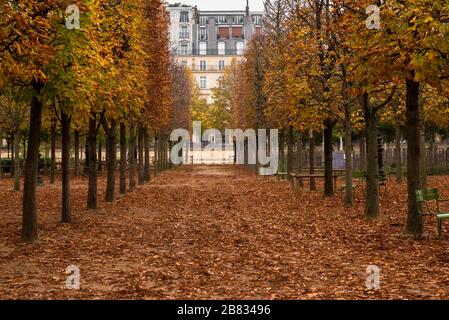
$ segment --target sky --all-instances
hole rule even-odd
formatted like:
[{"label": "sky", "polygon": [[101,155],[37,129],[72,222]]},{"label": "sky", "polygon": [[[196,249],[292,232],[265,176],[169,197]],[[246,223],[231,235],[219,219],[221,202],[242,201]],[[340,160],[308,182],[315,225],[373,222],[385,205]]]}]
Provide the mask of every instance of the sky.
[{"label": "sky", "polygon": [[[246,0],[172,0],[168,3],[175,3],[180,2],[184,4],[192,5],[193,6],[197,5],[198,9],[203,11],[212,10],[245,10],[246,4]],[[263,0],[249,0],[249,6],[251,11],[263,11]]]}]

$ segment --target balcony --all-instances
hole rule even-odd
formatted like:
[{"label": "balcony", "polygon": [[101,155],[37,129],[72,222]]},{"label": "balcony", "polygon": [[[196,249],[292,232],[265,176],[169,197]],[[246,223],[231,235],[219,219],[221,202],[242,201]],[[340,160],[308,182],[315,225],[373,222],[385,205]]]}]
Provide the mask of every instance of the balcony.
[{"label": "balcony", "polygon": [[232,37],[226,36],[220,36],[218,33],[217,35],[217,40],[244,40],[245,38],[243,34],[239,36],[237,36],[233,35]]},{"label": "balcony", "polygon": [[222,50],[214,49],[202,50],[198,49],[192,50],[186,50],[178,49],[177,54],[180,55],[186,56],[195,55],[201,56],[212,55],[212,56],[219,55],[241,55],[243,54],[243,50],[231,49]]},{"label": "balcony", "polygon": [[190,37],[190,33],[188,32],[180,32],[179,34],[179,38],[182,39],[189,39]]},{"label": "balcony", "polygon": [[221,67],[214,65],[203,67],[202,67],[199,65],[188,65],[187,67],[193,71],[202,72],[223,72],[225,68],[223,67],[219,68]]}]

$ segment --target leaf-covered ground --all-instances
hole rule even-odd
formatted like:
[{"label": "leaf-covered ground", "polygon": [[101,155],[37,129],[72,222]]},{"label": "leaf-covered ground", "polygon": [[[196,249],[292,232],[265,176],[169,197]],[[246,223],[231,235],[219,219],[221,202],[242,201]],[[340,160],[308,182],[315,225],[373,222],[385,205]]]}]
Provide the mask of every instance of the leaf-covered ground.
[{"label": "leaf-covered ground", "polygon": [[[25,244],[20,243],[21,194],[11,191],[12,179],[0,179],[0,299],[68,299],[129,299],[334,299],[449,298],[449,232],[441,242],[436,238],[436,223],[431,217],[426,220],[426,237],[419,241],[402,235],[405,221],[405,185],[398,186],[390,179],[386,193],[382,187],[382,216],[373,222],[363,219],[363,198],[361,189],[356,190],[355,208],[345,209],[341,192],[335,197],[324,200],[320,191],[310,192],[305,189],[298,193],[293,192],[288,183],[254,177],[253,173],[233,167],[217,166],[192,167],[186,166],[162,174],[134,193],[122,196],[113,204],[100,203],[100,209],[94,212],[86,210],[86,179],[73,179],[73,224],[67,225],[59,224],[60,187],[47,185],[39,189],[39,243]],[[77,264],[81,273],[81,290],[69,290],[65,288],[66,267]],[[380,269],[380,289],[374,292],[366,289],[367,265],[377,265]],[[431,177],[428,182],[448,195],[449,177]],[[99,197],[103,198],[104,180],[102,176]]]}]

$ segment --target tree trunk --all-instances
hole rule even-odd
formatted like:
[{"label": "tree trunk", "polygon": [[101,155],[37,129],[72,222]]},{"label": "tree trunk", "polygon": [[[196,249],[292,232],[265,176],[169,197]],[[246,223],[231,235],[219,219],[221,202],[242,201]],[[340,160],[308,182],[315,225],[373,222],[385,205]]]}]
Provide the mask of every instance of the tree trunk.
[{"label": "tree trunk", "polygon": [[14,142],[14,135],[11,135],[10,139],[11,141],[11,162],[10,175],[13,176],[14,176],[14,167],[15,159]]},{"label": "tree trunk", "polygon": [[139,186],[144,185],[145,180],[144,161],[144,148],[143,143],[144,145],[144,129],[142,125],[140,123],[138,131],[138,182]]},{"label": "tree trunk", "polygon": [[38,239],[37,224],[37,199],[36,195],[37,187],[37,182],[39,155],[40,138],[41,122],[43,105],[39,96],[43,85],[42,83],[34,83],[33,88],[35,92],[32,99],[31,104],[29,134],[27,156],[25,164],[25,173],[23,197],[23,210],[22,233],[22,240],[28,242],[34,241]]},{"label": "tree trunk", "polygon": [[352,151],[353,153],[352,134],[351,115],[348,107],[346,107],[345,110],[344,136],[344,142],[345,164],[345,205],[350,208],[353,204],[353,184],[352,178],[353,172]]},{"label": "tree trunk", "polygon": [[399,184],[403,183],[402,182],[402,170],[401,149],[401,139],[402,141],[401,129],[399,125],[395,127],[395,155],[396,175],[396,182]]},{"label": "tree trunk", "polygon": [[366,138],[367,160],[366,187],[365,218],[374,218],[378,217],[380,213],[379,202],[379,187],[378,164],[378,151],[377,128],[377,123],[375,110],[370,106],[368,94],[365,93],[362,100],[366,127]]},{"label": "tree trunk", "polygon": [[[309,136],[309,174],[311,175],[315,174],[315,139],[312,131],[310,131]],[[310,190],[312,191],[316,190],[316,185],[315,178],[311,177],[310,180]]]},{"label": "tree trunk", "polygon": [[154,172],[155,178],[158,174],[159,158],[159,135],[155,135],[154,146],[154,155],[155,159],[154,160]]},{"label": "tree trunk", "polygon": [[162,154],[163,146],[163,136],[161,135],[159,135],[158,144],[158,171],[161,172],[163,171],[163,152]]},{"label": "tree trunk", "polygon": [[79,130],[75,130],[74,133],[74,146],[75,152],[74,156],[75,166],[75,176],[79,178],[80,172],[80,135],[79,137],[80,133]]},{"label": "tree trunk", "polygon": [[291,126],[289,126],[288,131],[287,142],[288,150],[287,167],[288,179],[290,182],[291,178],[289,174],[293,172],[293,165],[294,161],[293,148],[294,140],[293,131],[293,127]]},{"label": "tree trunk", "polygon": [[89,136],[88,134],[85,140],[84,150],[85,160],[84,169],[84,173],[88,173],[89,169]]},{"label": "tree trunk", "polygon": [[164,137],[163,149],[164,169],[165,170],[167,170],[169,168],[168,163],[169,165],[167,156],[168,150],[168,141],[167,137]]},{"label": "tree trunk", "polygon": [[158,155],[159,161],[159,170],[160,172],[164,171],[164,156],[163,152],[164,146],[164,139],[162,135],[160,135],[159,142],[159,151]]},{"label": "tree trunk", "polygon": [[[4,175],[3,168],[3,159],[2,155],[3,157],[2,151],[3,153],[3,137],[0,136],[0,175],[2,179]],[[24,156],[25,158],[25,155]]]},{"label": "tree trunk", "polygon": [[[26,152],[26,144],[27,146],[26,142],[26,138],[24,136],[23,143],[23,156],[25,156]],[[18,152],[17,153],[19,157],[20,160],[20,151]]]},{"label": "tree trunk", "polygon": [[50,184],[55,184],[55,180],[56,162],[56,118],[52,116],[51,123],[51,155],[50,176]]},{"label": "tree trunk", "polygon": [[61,169],[62,173],[62,208],[61,215],[63,223],[71,223],[71,215],[70,192],[70,117],[66,113],[62,111],[61,114],[61,134],[62,156]]},{"label": "tree trunk", "polygon": [[360,135],[359,144],[360,154],[360,158],[359,169],[361,173],[366,173],[366,128],[365,131],[361,137]]},{"label": "tree trunk", "polygon": [[128,157],[129,161],[129,190],[130,192],[134,192],[136,184],[135,179],[135,164],[136,158],[135,154],[136,150],[136,145],[135,126],[134,119],[130,119],[129,128],[129,153]]},{"label": "tree trunk", "polygon": [[420,180],[421,188],[426,188],[427,186],[427,164],[426,160],[427,156],[426,152],[425,135],[425,125],[424,121],[420,121],[419,132],[419,136],[420,150],[421,150],[419,159],[420,171]]},{"label": "tree trunk", "polygon": [[279,143],[279,154],[280,166],[280,170],[281,172],[285,172],[286,171],[285,160],[285,153],[284,136],[285,130],[283,129],[280,130]]},{"label": "tree trunk", "polygon": [[88,159],[89,157],[88,170],[89,181],[88,184],[88,203],[87,205],[88,209],[97,209],[97,149],[97,127],[96,114],[92,113],[89,121],[88,144]]},{"label": "tree trunk", "polygon": [[97,159],[98,167],[98,171],[102,171],[102,144],[101,137],[98,137],[98,155]]},{"label": "tree trunk", "polygon": [[149,138],[149,133],[147,128],[145,128],[144,131],[144,139],[145,165],[144,180],[146,181],[150,181],[151,177],[150,172],[150,157]]},{"label": "tree trunk", "polygon": [[127,190],[126,185],[126,156],[127,150],[126,129],[126,124],[123,120],[120,124],[120,194],[126,194]]},{"label": "tree trunk", "polygon": [[117,126],[116,121],[112,118],[109,130],[107,136],[107,185],[105,197],[105,202],[113,202],[115,194],[115,177],[116,161],[116,157],[117,149],[116,151],[117,137]]},{"label": "tree trunk", "polygon": [[[432,130],[431,138],[430,143],[430,147],[431,157],[432,159],[430,163],[433,168],[434,168],[439,166],[438,155],[438,148],[436,142],[436,132]],[[429,158],[427,158],[426,161],[427,164],[429,164]],[[427,175],[427,170],[426,173]]]},{"label": "tree trunk", "polygon": [[413,80],[406,80],[406,123],[408,156],[407,157],[407,180],[408,202],[408,211],[406,232],[410,234],[422,235],[423,229],[422,217],[418,214],[418,205],[416,199],[416,190],[421,188],[420,183],[420,166],[419,162],[421,150],[419,141],[420,139],[420,132],[419,128],[420,124],[420,118],[419,97],[420,83]]},{"label": "tree trunk", "polygon": [[325,120],[324,139],[323,144],[324,142],[324,196],[329,197],[334,195],[333,180],[333,158],[332,135],[333,129],[335,122],[330,119]]},{"label": "tree trunk", "polygon": [[[299,174],[301,174],[302,164],[302,147],[303,149],[302,142],[302,136],[299,132],[298,134],[297,141],[297,147],[296,154],[297,160],[296,158],[297,166],[296,173]],[[302,179],[299,179],[299,186],[302,187],[304,186],[303,181]]]},{"label": "tree trunk", "polygon": [[20,191],[20,154],[19,135],[17,131],[14,135],[13,143],[14,147],[14,191]]},{"label": "tree trunk", "polygon": [[166,152],[167,150],[167,140],[165,136],[164,136],[162,140],[161,149],[162,168],[163,171],[167,170]]}]

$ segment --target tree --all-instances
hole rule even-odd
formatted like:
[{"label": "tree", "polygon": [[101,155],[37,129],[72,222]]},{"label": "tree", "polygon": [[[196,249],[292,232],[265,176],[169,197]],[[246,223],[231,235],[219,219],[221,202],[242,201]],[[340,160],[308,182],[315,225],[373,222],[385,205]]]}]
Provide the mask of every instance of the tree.
[{"label": "tree", "polygon": [[20,150],[19,141],[26,122],[29,110],[29,106],[27,103],[13,100],[12,94],[13,92],[7,90],[4,94],[0,96],[0,131],[12,138],[13,142],[14,164],[14,191],[20,191]]},{"label": "tree", "polygon": [[52,44],[52,42],[61,12],[56,1],[52,0],[43,1],[27,0],[18,4],[14,2],[4,1],[0,4],[0,11],[2,15],[0,22],[0,88],[8,83],[27,88],[31,97],[30,108],[30,120],[28,145],[24,175],[22,239],[28,242],[37,240],[37,201],[36,197],[41,121],[43,106],[41,92],[48,78],[44,72],[44,68],[52,58],[57,50]]}]

